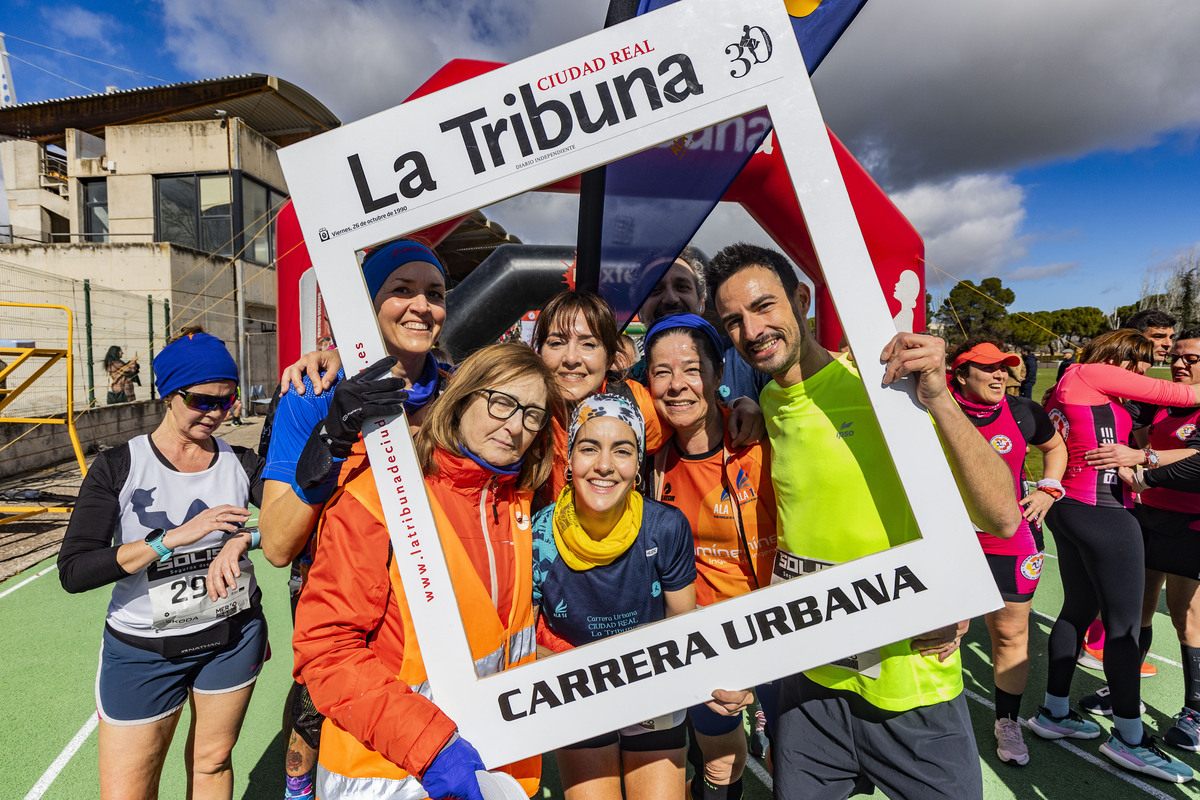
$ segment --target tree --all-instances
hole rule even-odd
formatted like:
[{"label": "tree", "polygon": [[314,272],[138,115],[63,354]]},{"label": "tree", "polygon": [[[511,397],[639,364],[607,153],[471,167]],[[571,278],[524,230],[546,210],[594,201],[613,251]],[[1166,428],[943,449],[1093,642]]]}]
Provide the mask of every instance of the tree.
[{"label": "tree", "polygon": [[1129,314],[1123,314],[1123,322],[1134,311],[1156,308],[1175,317],[1177,331],[1200,324],[1200,274],[1200,258],[1194,249],[1179,257],[1178,263],[1165,269],[1161,266],[1148,268],[1142,282],[1142,298],[1132,307],[1122,307],[1118,312],[1131,309]]},{"label": "tree", "polygon": [[1008,315],[1006,309],[1015,299],[1013,291],[1004,287],[999,278],[990,277],[984,279],[978,286],[969,280],[961,281],[953,287],[936,314],[936,319],[946,326],[946,338],[952,343],[968,338],[984,336],[1005,341],[1009,335]]},{"label": "tree", "polygon": [[1055,327],[1055,321],[1051,312],[1043,311],[1032,312],[1012,313],[1008,314],[1008,322],[1010,330],[1010,340],[1015,346],[1022,347],[1028,346],[1036,350],[1049,344],[1059,337]]},{"label": "tree", "polygon": [[1105,315],[1098,307],[1077,307],[1069,309],[1062,309],[1052,313],[1053,324],[1052,329],[1064,337],[1079,342],[1085,339],[1089,339],[1108,329],[1108,321]]}]

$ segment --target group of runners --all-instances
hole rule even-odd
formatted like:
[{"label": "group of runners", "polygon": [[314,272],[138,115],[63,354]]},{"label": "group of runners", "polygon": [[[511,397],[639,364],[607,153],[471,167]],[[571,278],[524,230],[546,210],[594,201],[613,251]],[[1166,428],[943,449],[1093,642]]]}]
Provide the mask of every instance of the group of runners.
[{"label": "group of runners", "polygon": [[[432,694],[360,430],[367,419],[405,413],[477,671],[480,677],[920,537],[853,358],[821,348],[808,326],[809,290],[781,253],[738,242],[709,259],[688,248],[660,280],[639,311],[647,327],[641,359],[626,349],[611,309],[597,295],[563,291],[541,309],[530,347],[517,342],[487,346],[453,367],[432,355],[446,317],[447,273],[432,249],[404,239],[367,252],[361,266],[389,357],[348,378],[334,350],[311,354],[285,373],[294,383],[277,405],[265,458],[211,437],[236,401],[236,368],[219,340],[194,331],[155,357],[155,378],[168,412],[159,430],[102,454],[86,479],[59,558],[63,585],[74,592],[114,583],[97,681],[102,797],[152,797],[184,702],[193,707],[187,754],[189,797],[230,797],[233,748],[264,655],[266,634],[248,550],[260,545],[269,563],[297,571],[293,689],[287,700],[287,798],[482,798],[483,762]],[[1196,577],[1185,532],[1200,510],[1186,464],[1200,398],[1200,337],[1185,331],[1171,349],[1174,384],[1143,377],[1153,345],[1135,330],[1098,336],[1056,387],[1046,408],[1004,392],[1009,356],[991,342],[967,342],[948,358],[941,338],[901,332],[879,354],[887,383],[910,379],[934,426],[1005,602],[986,618],[994,649],[997,753],[1004,761],[1028,762],[1018,714],[1029,671],[1028,616],[1041,565],[1041,523],[1047,517],[1062,559],[1066,602],[1051,638],[1051,675],[1044,703],[1029,725],[1045,738],[1098,736],[1100,727],[1071,711],[1066,698],[1083,631],[1099,612],[1109,633],[1104,650],[1116,730],[1101,750],[1122,766],[1174,781],[1191,775],[1144,734],[1136,708],[1142,585],[1151,614],[1164,573],[1184,653],[1187,699],[1167,741],[1195,750],[1200,719],[1200,648],[1200,631],[1186,627]],[[967,620],[764,685],[713,687],[710,702],[561,748],[555,754],[567,798],[738,798],[748,751],[741,716],[758,701],[766,717],[776,795],[839,799],[872,786],[895,798],[982,798],[982,771],[963,692],[959,647]],[[1122,398],[1189,410],[1138,407],[1150,438],[1146,450],[1124,447],[1132,425]],[[542,766],[538,756],[500,769],[529,797],[537,791]],[[1131,484],[1148,496],[1156,515],[1142,518],[1150,580],[1144,581],[1141,531],[1131,525]],[[1025,492],[1022,464],[1028,444],[1043,451],[1044,478]],[[242,529],[251,502],[261,509],[257,533]]]}]

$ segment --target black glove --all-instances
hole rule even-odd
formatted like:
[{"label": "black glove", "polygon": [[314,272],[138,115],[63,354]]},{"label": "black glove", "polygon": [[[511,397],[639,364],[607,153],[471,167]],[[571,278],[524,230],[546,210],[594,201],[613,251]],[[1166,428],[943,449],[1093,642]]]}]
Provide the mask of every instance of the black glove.
[{"label": "black glove", "polygon": [[356,376],[342,381],[336,386],[327,416],[311,433],[297,462],[296,478],[299,485],[307,490],[323,484],[332,470],[334,458],[344,459],[349,455],[366,419],[402,414],[408,394],[404,391],[405,379],[390,377],[374,380],[387,372],[398,362],[395,356],[389,356],[376,362]]}]

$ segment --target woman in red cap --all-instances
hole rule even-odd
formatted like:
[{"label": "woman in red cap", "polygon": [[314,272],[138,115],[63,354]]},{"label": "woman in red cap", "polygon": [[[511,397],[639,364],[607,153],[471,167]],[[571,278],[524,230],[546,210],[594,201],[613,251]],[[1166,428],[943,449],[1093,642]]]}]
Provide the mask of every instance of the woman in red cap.
[{"label": "woman in red cap", "polygon": [[[1003,607],[984,616],[992,642],[997,751],[1000,760],[1024,766],[1030,756],[1022,738],[1018,712],[1030,669],[1028,638],[1030,608],[1042,567],[1043,553],[1041,521],[1053,502],[1064,493],[1060,482],[1067,463],[1067,447],[1041,406],[1028,399],[1006,393],[1007,368],[1020,357],[1003,352],[995,341],[972,339],[959,346],[951,356],[950,390],[962,409],[1012,470],[1017,500],[1022,508],[1023,519],[1015,534],[1008,540],[977,530],[978,537],[1004,601]],[[1029,494],[1024,491],[1024,463],[1029,444],[1043,453],[1043,478]]]}]

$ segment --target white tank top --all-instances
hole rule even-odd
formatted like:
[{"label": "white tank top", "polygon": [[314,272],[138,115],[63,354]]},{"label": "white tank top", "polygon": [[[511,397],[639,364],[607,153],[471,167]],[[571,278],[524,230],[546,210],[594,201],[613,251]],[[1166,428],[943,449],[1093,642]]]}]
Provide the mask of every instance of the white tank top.
[{"label": "white tank top", "polygon": [[[244,557],[240,565],[243,575],[235,592],[215,603],[208,600],[205,580],[208,564],[224,544],[224,533],[216,530],[191,545],[178,548],[166,562],[157,562],[115,583],[106,621],[119,632],[141,637],[151,637],[189,634],[214,625],[218,619],[249,607],[249,601],[256,588],[251,561]],[[242,465],[226,441],[214,439],[218,449],[217,461],[201,472],[181,473],[163,464],[152,449],[147,435],[130,440],[130,472],[119,494],[121,514],[118,544],[142,541],[155,529],[175,529],[208,508],[228,504],[246,508],[249,496],[249,479]]]}]

